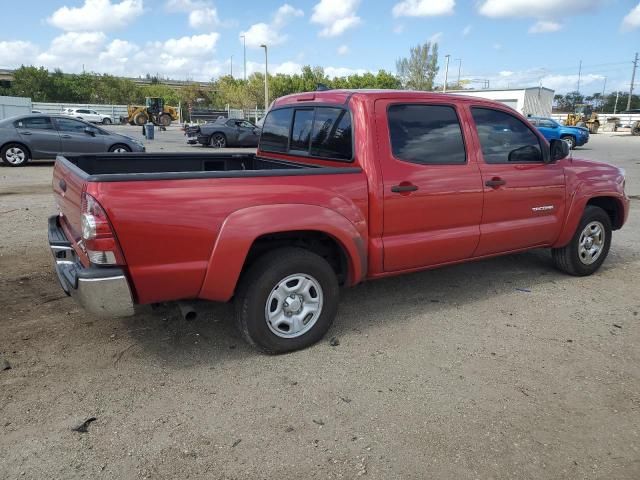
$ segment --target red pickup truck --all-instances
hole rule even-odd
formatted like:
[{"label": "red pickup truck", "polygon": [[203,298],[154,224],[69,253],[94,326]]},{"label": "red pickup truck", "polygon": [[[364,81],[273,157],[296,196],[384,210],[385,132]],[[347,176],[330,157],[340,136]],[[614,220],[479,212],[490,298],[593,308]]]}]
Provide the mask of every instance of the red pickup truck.
[{"label": "red pickup truck", "polygon": [[572,275],[588,275],[599,269],[609,250],[613,231],[622,227],[628,215],[624,171],[608,164],[568,158],[568,145],[559,139],[548,143],[523,117],[502,104],[476,98],[410,91],[332,91],[293,94],[277,100],[266,117],[257,154],[108,154],[57,158],[52,183],[60,214],[49,219],[49,240],[62,288],[92,313],[107,316],[133,315],[134,305],[193,299],[225,302],[235,299],[237,324],[245,339],[270,354],[300,349],[320,340],[336,316],[340,288],[368,280],[541,247],[550,247],[555,266]]}]

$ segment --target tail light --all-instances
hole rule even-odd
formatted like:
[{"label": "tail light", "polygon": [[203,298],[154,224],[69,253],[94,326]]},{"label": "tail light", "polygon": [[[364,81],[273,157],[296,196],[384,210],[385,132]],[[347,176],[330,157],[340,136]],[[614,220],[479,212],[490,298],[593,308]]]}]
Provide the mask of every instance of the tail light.
[{"label": "tail light", "polygon": [[81,234],[86,252],[91,263],[99,265],[124,265],[125,261],[111,226],[104,210],[95,198],[83,191],[82,197],[81,218]]}]

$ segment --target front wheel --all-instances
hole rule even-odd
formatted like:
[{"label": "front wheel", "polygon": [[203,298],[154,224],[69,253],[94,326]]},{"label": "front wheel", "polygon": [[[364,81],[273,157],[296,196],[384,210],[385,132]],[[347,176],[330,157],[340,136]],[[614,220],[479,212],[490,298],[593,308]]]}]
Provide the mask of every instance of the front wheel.
[{"label": "front wheel", "polygon": [[131,148],[126,145],[122,144],[117,144],[112,146],[109,150],[109,152],[114,153],[127,153],[131,152]]},{"label": "front wheel", "polygon": [[104,118],[102,121],[103,125],[108,125],[112,124],[112,120],[109,118]]},{"label": "front wheel", "polygon": [[258,259],[242,277],[235,300],[237,326],[246,340],[266,353],[277,354],[302,349],[315,343],[321,339],[330,327],[336,315],[339,297],[338,281],[335,273],[327,261],[314,253],[298,248],[281,248],[266,254]]},{"label": "front wheel", "polygon": [[571,275],[578,276],[587,276],[598,270],[606,258],[610,248],[612,233],[611,221],[607,213],[599,207],[590,205],[585,208],[583,216],[569,244],[564,247],[552,250],[552,257],[557,268]]},{"label": "front wheel", "polygon": [[565,135],[567,136],[562,136],[561,139],[568,143],[570,149],[572,150],[576,148],[576,143],[575,138],[569,135]]}]

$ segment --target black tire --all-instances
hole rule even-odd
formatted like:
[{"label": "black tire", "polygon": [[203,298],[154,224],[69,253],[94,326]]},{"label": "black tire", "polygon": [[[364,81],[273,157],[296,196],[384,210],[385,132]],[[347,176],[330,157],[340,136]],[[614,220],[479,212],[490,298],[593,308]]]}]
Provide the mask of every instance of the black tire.
[{"label": "black tire", "polygon": [[5,165],[13,167],[18,167],[26,165],[31,158],[29,150],[23,145],[19,143],[10,143],[3,146],[0,152],[0,157]]},{"label": "black tire", "polygon": [[133,121],[137,126],[142,126],[148,122],[148,118],[144,113],[140,112],[134,116]]},{"label": "black tire", "polygon": [[209,140],[209,146],[216,148],[225,148],[227,144],[226,137],[224,134],[218,132],[213,134],[212,134]]},{"label": "black tire", "polygon": [[171,125],[171,120],[172,122],[171,116],[168,114],[161,114],[159,118],[159,125],[164,126],[162,127],[167,127]]},{"label": "black tire", "polygon": [[[612,227],[610,218],[604,210],[596,206],[588,205],[585,209],[581,220],[569,244],[562,248],[552,249],[552,257],[556,267],[560,270],[574,276],[585,276],[590,275],[597,271],[605,260],[609,252],[612,236]],[[598,222],[603,226],[604,232],[604,242],[599,255],[593,263],[587,264],[581,259],[580,250],[580,242],[583,231],[591,222]]]},{"label": "black tire", "polygon": [[[336,315],[339,298],[339,289],[337,276],[327,261],[318,255],[303,249],[290,247],[275,250],[260,257],[242,276],[235,297],[236,322],[240,332],[248,343],[269,354],[278,354],[298,350],[309,346],[319,341],[329,329]],[[299,336],[284,338],[275,334],[268,323],[265,311],[269,297],[276,286],[289,276],[297,274],[308,275],[321,286],[322,307],[319,315],[311,327]]]},{"label": "black tire", "polygon": [[569,144],[569,148],[572,150],[576,148],[576,141],[574,137],[570,135],[565,135],[561,137],[561,140],[563,140]]},{"label": "black tire", "polygon": [[102,121],[103,125],[110,125],[112,124],[112,120],[109,118],[104,118]]},{"label": "black tire", "polygon": [[132,152],[131,148],[127,145],[123,144],[116,144],[112,146],[107,150],[111,153],[116,153],[114,152],[121,153],[125,153],[120,150],[124,150],[126,152]]}]

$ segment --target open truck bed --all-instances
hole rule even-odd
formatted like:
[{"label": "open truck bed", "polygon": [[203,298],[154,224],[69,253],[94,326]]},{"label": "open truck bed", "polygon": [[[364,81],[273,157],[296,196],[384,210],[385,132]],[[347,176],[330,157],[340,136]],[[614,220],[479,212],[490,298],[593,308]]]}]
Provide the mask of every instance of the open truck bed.
[{"label": "open truck bed", "polygon": [[162,153],[158,154],[140,153],[127,153],[123,154],[81,155],[64,157],[58,155],[58,161],[62,162],[71,170],[86,181],[101,182],[209,178],[259,177],[270,176],[317,175],[336,173],[360,172],[360,168],[344,167],[329,167],[262,158],[252,154],[235,154],[215,153],[211,154],[189,153]]}]

